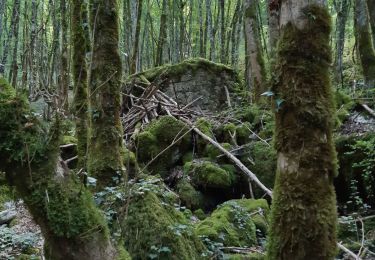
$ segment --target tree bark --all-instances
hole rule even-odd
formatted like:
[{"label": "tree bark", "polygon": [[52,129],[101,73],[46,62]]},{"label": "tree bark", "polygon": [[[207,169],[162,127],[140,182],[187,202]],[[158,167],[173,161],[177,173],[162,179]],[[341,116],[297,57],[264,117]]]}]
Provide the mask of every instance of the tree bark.
[{"label": "tree bark", "polygon": [[16,15],[13,24],[10,26],[13,26],[13,32],[14,42],[12,58],[12,64],[9,76],[9,80],[13,86],[17,86],[18,66],[18,51],[19,31],[20,18],[21,6],[21,2],[20,0],[16,0],[14,4],[15,6],[16,4]]},{"label": "tree bark", "polygon": [[72,71],[74,86],[74,111],[76,127],[76,136],[78,141],[77,145],[78,165],[77,164],[78,169],[86,169],[87,150],[88,126],[87,111],[88,113],[87,76],[86,58],[87,44],[88,40],[85,33],[84,22],[87,18],[87,10],[80,0],[71,0],[71,35],[72,57]]},{"label": "tree bark", "polygon": [[350,2],[347,0],[342,0],[337,3],[337,23],[336,40],[336,44],[335,67],[335,74],[336,82],[339,84],[343,84],[343,55],[345,44],[345,36],[346,24],[349,12],[349,6]]},{"label": "tree bark", "polygon": [[67,43],[68,26],[66,10],[67,10],[66,0],[60,0],[60,21],[61,25],[60,38],[61,43],[60,46],[61,50],[60,57],[60,72],[58,94],[59,95],[58,102],[58,108],[62,109],[63,113],[67,113],[69,108],[68,97],[69,84],[68,61],[68,41]]},{"label": "tree bark", "polygon": [[264,61],[263,56],[263,52],[261,42],[261,38],[259,30],[259,26],[257,16],[257,4],[258,0],[245,0],[244,5],[244,25],[246,61],[246,65],[245,78],[247,86],[251,89],[254,102],[257,103],[260,101],[261,94],[265,92],[265,82],[266,78]]},{"label": "tree bark", "polygon": [[367,7],[365,0],[355,0],[355,11],[354,18],[355,30],[358,52],[366,84],[373,87],[375,83],[375,54],[374,47],[372,43],[372,39],[370,31],[369,19]]},{"label": "tree bark", "polygon": [[371,0],[367,0],[368,9],[369,13],[370,22],[372,33],[373,44],[375,47],[375,1]]},{"label": "tree bark", "polygon": [[278,76],[272,89],[276,100],[276,119],[275,142],[277,153],[277,174],[274,188],[268,248],[268,259],[293,259],[297,260],[310,259],[333,259],[336,254],[336,201],[333,180],[337,172],[335,148],[332,136],[334,120],[334,105],[329,72],[331,61],[330,35],[331,29],[331,18],[323,0],[284,0],[281,5],[280,19],[281,23],[281,36],[278,47],[278,57],[275,69]]},{"label": "tree bark", "polygon": [[139,49],[139,43],[141,27],[142,14],[142,10],[143,0],[138,0],[137,11],[137,19],[135,31],[134,43],[133,47],[132,52],[130,67],[130,74],[133,74],[137,72],[137,65]]},{"label": "tree bark", "polygon": [[90,16],[91,20],[90,22],[93,34],[92,56],[89,85],[90,101],[90,128],[89,143],[88,166],[88,172],[98,179],[98,186],[102,187],[113,183],[113,179],[122,177],[124,170],[121,156],[122,142],[122,128],[120,119],[121,101],[120,93],[122,68],[119,52],[119,28],[117,0],[91,0]]},{"label": "tree bark", "polygon": [[268,0],[268,14],[269,34],[269,42],[271,53],[276,51],[277,43],[278,40],[280,36],[279,20],[280,10],[280,1],[274,0]]},{"label": "tree bark", "polygon": [[164,47],[166,42],[167,32],[167,0],[163,0],[162,7],[162,12],[160,20],[159,40],[158,41],[156,55],[156,59],[155,66],[159,66],[163,64],[163,55]]}]

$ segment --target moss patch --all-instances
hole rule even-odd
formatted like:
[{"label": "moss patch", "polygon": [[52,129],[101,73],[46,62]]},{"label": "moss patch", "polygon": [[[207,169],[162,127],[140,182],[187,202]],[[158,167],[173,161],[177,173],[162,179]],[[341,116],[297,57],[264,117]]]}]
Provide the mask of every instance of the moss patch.
[{"label": "moss patch", "polygon": [[190,224],[184,215],[174,207],[157,192],[150,186],[146,190],[144,185],[135,184],[131,189],[131,196],[127,214],[124,218],[122,227],[124,231],[125,245],[133,259],[146,259],[150,258],[169,259],[201,259],[200,255],[204,250],[204,246],[196,235]]},{"label": "moss patch", "polygon": [[[186,134],[190,129],[183,123],[170,116],[163,116],[158,120],[153,122],[141,133],[136,138],[136,144],[137,146],[136,151],[137,159],[142,163],[146,164],[153,160],[148,169],[153,173],[162,175],[162,177],[166,177],[170,168],[183,157],[183,152],[188,150],[190,146],[190,140],[191,134]],[[176,143],[165,151],[164,150],[173,143],[174,142]],[[160,154],[163,150],[165,152]],[[157,155],[158,157],[154,160]]]},{"label": "moss patch", "polygon": [[178,193],[181,200],[187,208],[192,209],[192,210],[201,208],[203,204],[203,195],[193,187],[187,179],[181,179],[176,186],[177,192]]},{"label": "moss patch", "polygon": [[254,211],[261,209],[268,212],[268,203],[264,200],[259,200],[245,199],[243,200],[234,200],[228,201],[221,205],[208,217],[197,225],[196,229],[198,234],[201,236],[206,237],[213,241],[222,243],[226,246],[250,247],[256,244],[256,226],[254,222],[254,218],[255,216]]},{"label": "moss patch", "polygon": [[216,188],[228,188],[232,186],[236,180],[235,172],[233,171],[224,169],[217,164],[209,161],[194,160],[196,161],[184,164],[184,172],[192,177],[192,182],[196,185],[205,187]]}]

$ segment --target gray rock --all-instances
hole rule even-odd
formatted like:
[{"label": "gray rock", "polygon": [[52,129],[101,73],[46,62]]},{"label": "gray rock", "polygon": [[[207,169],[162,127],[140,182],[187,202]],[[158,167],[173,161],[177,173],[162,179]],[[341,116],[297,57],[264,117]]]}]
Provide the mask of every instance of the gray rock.
[{"label": "gray rock", "polygon": [[0,212],[0,225],[7,224],[9,224],[12,220],[16,218],[17,213],[15,211],[11,210],[7,210]]}]

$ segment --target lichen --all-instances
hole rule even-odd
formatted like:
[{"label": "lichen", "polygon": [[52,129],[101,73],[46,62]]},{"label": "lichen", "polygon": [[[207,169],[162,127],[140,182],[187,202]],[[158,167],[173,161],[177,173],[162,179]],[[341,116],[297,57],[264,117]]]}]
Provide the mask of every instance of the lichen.
[{"label": "lichen", "polygon": [[258,213],[253,213],[260,209],[268,212],[268,203],[264,200],[260,200],[245,199],[241,200],[234,200],[228,201],[221,205],[208,217],[196,226],[197,234],[204,237],[208,237],[212,241],[223,243],[226,246],[250,247],[256,245],[257,242],[256,237],[256,226],[254,223],[254,216]]}]

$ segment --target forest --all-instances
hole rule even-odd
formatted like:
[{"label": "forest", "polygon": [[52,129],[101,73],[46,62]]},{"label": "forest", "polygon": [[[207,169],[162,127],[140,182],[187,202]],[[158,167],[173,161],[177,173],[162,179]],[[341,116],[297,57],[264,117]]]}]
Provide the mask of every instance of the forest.
[{"label": "forest", "polygon": [[213,260],[286,260],[375,259],[375,0],[0,0],[0,260],[128,260],[132,259]]}]

